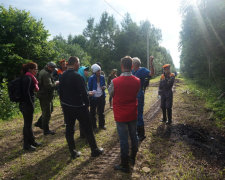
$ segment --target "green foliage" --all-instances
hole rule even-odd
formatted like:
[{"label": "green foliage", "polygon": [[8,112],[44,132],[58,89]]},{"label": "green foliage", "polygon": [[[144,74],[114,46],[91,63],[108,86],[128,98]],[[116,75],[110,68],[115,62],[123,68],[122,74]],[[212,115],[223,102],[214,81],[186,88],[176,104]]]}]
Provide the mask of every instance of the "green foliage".
[{"label": "green foliage", "polygon": [[56,44],[54,46],[55,51],[56,51],[59,53],[57,59],[67,59],[71,56],[75,56],[79,57],[81,65],[88,66],[92,65],[91,64],[90,62],[91,58],[82,48],[80,45],[85,46],[85,39],[82,35],[78,36],[74,36],[74,37],[71,35],[68,36],[68,40],[64,39],[60,34],[59,36],[55,36],[52,41],[52,43]]},{"label": "green foliage", "polygon": [[161,74],[162,64],[170,63],[174,67],[171,56],[165,48],[158,46],[161,39],[161,31],[153,26],[149,21],[143,21],[139,25],[132,20],[129,14],[126,14],[125,18],[121,24],[121,29],[117,24],[113,16],[111,16],[106,12],[104,12],[101,17],[99,23],[94,24],[94,18],[90,18],[87,22],[87,27],[84,29],[83,34],[86,38],[86,49],[89,55],[90,54],[92,58],[91,63],[101,62],[103,69],[107,74],[110,73],[112,68],[116,68],[120,70],[120,59],[125,56],[128,55],[132,57],[139,57],[142,62],[142,66],[147,66],[147,51],[146,53],[147,46],[147,42],[146,40],[147,36],[147,32],[149,35],[149,42],[150,46],[149,48],[150,54],[155,56],[155,68],[157,69],[156,73],[157,75]]},{"label": "green foliage", "polygon": [[7,83],[4,78],[3,82],[0,87],[0,120],[7,120],[11,118],[13,116],[19,112],[18,105],[19,104],[13,103],[11,102],[9,98],[8,93]]},{"label": "green foliage", "polygon": [[183,3],[182,11],[183,17],[182,30],[180,34],[181,39],[180,43],[181,51],[181,69],[185,76],[199,80],[198,83],[200,83],[204,86],[212,85],[216,85],[219,89],[225,89],[224,78],[224,73],[225,63],[224,59],[225,55],[225,14],[225,1],[217,0],[200,0],[196,6],[185,3]]},{"label": "green foliage", "polygon": [[44,29],[44,26],[41,20],[38,21],[31,16],[30,13],[23,10],[19,10],[15,8],[9,7],[9,9],[6,9],[2,6],[0,6],[0,52],[0,65],[1,63],[0,70],[1,74],[0,75],[0,81],[4,78],[10,80],[19,74],[21,69],[21,65],[29,61],[33,61],[37,63],[42,68],[47,62],[55,59],[57,52],[54,51],[53,46],[54,44],[47,41],[48,35],[49,37],[48,31]]},{"label": "green foliage", "polygon": [[216,121],[217,122],[217,126],[221,128],[225,128],[225,97],[219,98],[217,98],[221,95],[221,91],[216,88],[215,86],[211,86],[207,88],[206,88],[202,86],[197,83],[198,81],[191,80],[189,79],[185,79],[186,83],[187,82],[189,90],[197,96],[205,100],[205,107],[211,111],[213,112],[213,117]]}]

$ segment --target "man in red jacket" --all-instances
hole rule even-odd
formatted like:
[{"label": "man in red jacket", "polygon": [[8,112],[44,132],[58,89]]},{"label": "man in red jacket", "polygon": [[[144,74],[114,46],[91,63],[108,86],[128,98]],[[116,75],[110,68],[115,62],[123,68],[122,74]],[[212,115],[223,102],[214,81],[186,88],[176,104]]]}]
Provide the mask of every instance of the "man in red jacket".
[{"label": "man in red jacket", "polygon": [[131,140],[131,148],[132,150],[130,158],[131,164],[134,165],[135,161],[136,154],[138,150],[138,141],[136,132],[137,126],[137,95],[140,88],[140,79],[132,75],[132,57],[126,56],[121,59],[121,69],[123,73],[117,78],[113,79],[109,87],[109,93],[113,98],[113,110],[120,142],[121,156],[121,163],[113,168],[116,170],[120,170],[124,172],[129,172],[129,154],[128,133]]}]

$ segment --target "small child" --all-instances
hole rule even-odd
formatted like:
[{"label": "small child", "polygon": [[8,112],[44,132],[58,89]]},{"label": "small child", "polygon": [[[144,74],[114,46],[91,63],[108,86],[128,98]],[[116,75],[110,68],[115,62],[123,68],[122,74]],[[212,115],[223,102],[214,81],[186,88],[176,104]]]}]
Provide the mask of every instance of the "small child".
[{"label": "small child", "polygon": [[[173,95],[172,89],[174,82],[175,77],[174,73],[171,73],[170,70],[170,64],[165,64],[163,67],[163,73],[161,76],[160,81],[158,94],[161,96],[161,108],[163,113],[163,117],[162,122],[167,122],[167,124],[171,124],[172,122],[172,113]],[[168,122],[167,120],[168,117]]]}]

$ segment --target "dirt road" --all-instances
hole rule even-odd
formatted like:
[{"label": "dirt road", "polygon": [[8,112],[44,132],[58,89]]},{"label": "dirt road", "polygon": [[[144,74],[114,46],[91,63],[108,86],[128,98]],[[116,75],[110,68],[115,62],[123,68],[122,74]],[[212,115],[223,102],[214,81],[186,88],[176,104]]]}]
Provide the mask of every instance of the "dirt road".
[{"label": "dirt road", "polygon": [[186,85],[181,81],[177,80],[174,96],[173,119],[172,125],[168,126],[160,122],[161,114],[157,97],[157,84],[155,83],[147,90],[145,102],[145,121],[147,138],[140,144],[136,163],[131,172],[127,174],[115,171],[113,169],[114,164],[118,163],[120,154],[119,143],[112,111],[108,109],[105,113],[107,130],[96,132],[96,138],[99,146],[104,147],[105,152],[102,156],[95,158],[90,158],[90,150],[85,140],[79,138],[79,131],[75,132],[76,148],[82,152],[81,157],[71,161],[64,135],[63,118],[60,108],[55,109],[51,122],[52,129],[56,130],[57,134],[54,136],[43,136],[42,131],[34,126],[34,132],[37,139],[43,143],[42,147],[38,148],[36,152],[28,153],[24,152],[21,147],[22,141],[22,127],[23,123],[21,119],[8,122],[0,125],[0,179],[224,179],[225,177],[225,144],[224,133],[215,127],[215,122],[209,119],[210,114],[204,109],[204,102],[190,93],[186,94]]}]

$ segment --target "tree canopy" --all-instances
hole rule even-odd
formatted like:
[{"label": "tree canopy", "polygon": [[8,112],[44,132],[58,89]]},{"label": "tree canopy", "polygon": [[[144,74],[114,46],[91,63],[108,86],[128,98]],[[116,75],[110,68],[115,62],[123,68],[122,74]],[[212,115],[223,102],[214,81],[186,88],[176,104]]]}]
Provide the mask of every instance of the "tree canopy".
[{"label": "tree canopy", "polygon": [[225,83],[224,85],[225,75],[224,71],[225,65],[225,5],[225,1],[219,0],[200,0],[196,5],[184,4],[181,11],[183,16],[182,29],[180,34],[181,42],[180,40],[181,58],[181,69],[184,74],[188,77],[194,78],[202,84],[216,85],[220,90],[221,88],[225,89]]}]

